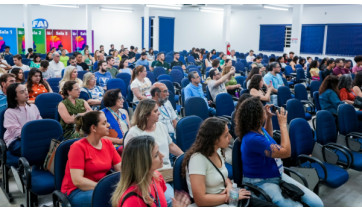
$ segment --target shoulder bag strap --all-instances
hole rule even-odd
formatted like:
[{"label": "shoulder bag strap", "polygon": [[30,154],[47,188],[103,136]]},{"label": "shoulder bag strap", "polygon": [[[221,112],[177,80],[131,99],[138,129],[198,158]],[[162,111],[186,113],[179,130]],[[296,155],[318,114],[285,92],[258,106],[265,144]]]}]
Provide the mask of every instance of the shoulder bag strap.
[{"label": "shoulder bag strap", "polygon": [[[126,199],[127,200],[129,197],[136,196],[142,200],[143,202],[143,199],[140,195],[135,192],[129,192],[129,193],[125,195],[121,203],[121,207],[122,207]],[[145,203],[147,206],[148,207],[150,207],[150,205]]]},{"label": "shoulder bag strap", "polygon": [[225,177],[224,176],[219,169],[220,168],[217,168],[215,164],[207,157],[206,157],[215,168],[222,177],[223,178],[225,189],[227,187],[226,184]]}]

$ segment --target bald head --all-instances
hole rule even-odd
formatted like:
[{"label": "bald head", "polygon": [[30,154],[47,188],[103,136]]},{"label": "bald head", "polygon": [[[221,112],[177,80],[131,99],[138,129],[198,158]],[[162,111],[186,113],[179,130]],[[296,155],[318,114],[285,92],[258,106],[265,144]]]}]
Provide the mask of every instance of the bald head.
[{"label": "bald head", "polygon": [[154,99],[159,105],[163,105],[168,99],[169,94],[168,91],[167,87],[164,83],[156,82],[156,84],[155,82],[151,88],[151,93],[152,99]]},{"label": "bald head", "polygon": [[58,63],[60,60],[60,56],[58,52],[54,52],[52,55],[53,56],[53,60]]}]

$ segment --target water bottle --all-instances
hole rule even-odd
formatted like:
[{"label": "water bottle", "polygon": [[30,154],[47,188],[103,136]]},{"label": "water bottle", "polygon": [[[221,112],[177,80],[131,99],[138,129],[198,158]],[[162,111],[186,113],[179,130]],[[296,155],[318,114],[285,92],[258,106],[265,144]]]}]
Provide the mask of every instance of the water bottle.
[{"label": "water bottle", "polygon": [[236,207],[238,206],[239,194],[239,188],[238,188],[236,183],[233,183],[233,186],[231,190],[230,189],[229,202],[229,207]]}]

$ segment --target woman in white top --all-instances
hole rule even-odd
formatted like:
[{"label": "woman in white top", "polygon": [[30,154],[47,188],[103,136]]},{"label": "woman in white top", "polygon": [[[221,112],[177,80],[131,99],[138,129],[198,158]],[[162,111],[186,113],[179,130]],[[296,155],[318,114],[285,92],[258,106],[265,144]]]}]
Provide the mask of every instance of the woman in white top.
[{"label": "woman in white top", "polygon": [[129,60],[127,58],[123,58],[119,63],[119,73],[127,73],[131,75],[132,77],[132,69],[128,68],[128,66]]},{"label": "woman in white top", "polygon": [[78,74],[77,68],[73,66],[67,66],[65,69],[63,78],[62,79],[59,83],[59,91],[62,91],[63,86],[65,82],[70,81],[76,81],[81,88],[83,84],[83,81],[81,79],[77,78]]},{"label": "woman in white top", "polygon": [[132,91],[134,96],[132,101],[136,103],[144,99],[149,99],[151,98],[151,94],[150,92],[152,84],[150,80],[146,77],[147,75],[147,71],[146,69],[142,64],[134,69],[134,72],[131,79],[131,83],[130,87]]},{"label": "woman in white top", "polygon": [[[183,152],[172,140],[168,133],[167,127],[162,123],[158,121],[160,113],[156,101],[152,99],[145,99],[140,101],[133,115],[131,123],[132,126],[129,131],[124,141],[124,146],[127,146],[127,142],[134,137],[144,135],[148,135],[154,137],[155,141],[159,147],[159,151],[164,155],[163,164],[163,168],[172,168],[171,163],[169,157],[169,153],[170,153],[176,156],[183,154]],[[173,188],[167,183],[166,185],[167,187],[165,194],[168,205],[171,205],[174,194]]]},{"label": "woman in white top", "polygon": [[156,59],[155,58],[154,52],[152,48],[150,48],[147,54],[147,60],[151,62],[152,62]]},{"label": "woman in white top", "polygon": [[209,54],[208,52],[205,60],[205,67],[212,67],[212,58],[211,60],[212,55],[210,51]]},{"label": "woman in white top", "polygon": [[83,86],[81,89],[81,91],[83,91],[87,93],[89,97],[88,101],[87,99],[88,104],[92,107],[92,110],[99,110],[104,93],[104,91],[102,87],[96,85],[96,79],[94,73],[88,72],[90,73],[86,73],[83,77]]},{"label": "woman in white top", "polygon": [[264,103],[269,102],[271,101],[270,97],[273,89],[272,83],[269,84],[271,85],[267,85],[267,92],[265,93],[262,89],[264,83],[262,75],[258,74],[256,74],[251,78],[250,83],[248,88],[250,92],[250,95],[258,97],[260,97],[260,100]]},{"label": "woman in white top", "polygon": [[[202,123],[195,141],[188,151],[185,154],[182,166],[183,173],[186,177],[187,183],[189,190],[190,196],[193,197],[196,205],[209,207],[222,205],[228,203],[230,191],[232,188],[232,184],[228,176],[228,171],[225,166],[223,150],[228,147],[231,138],[226,121],[222,119],[213,117],[207,119]],[[250,198],[250,192],[244,189],[240,189],[239,194],[239,200]]]}]

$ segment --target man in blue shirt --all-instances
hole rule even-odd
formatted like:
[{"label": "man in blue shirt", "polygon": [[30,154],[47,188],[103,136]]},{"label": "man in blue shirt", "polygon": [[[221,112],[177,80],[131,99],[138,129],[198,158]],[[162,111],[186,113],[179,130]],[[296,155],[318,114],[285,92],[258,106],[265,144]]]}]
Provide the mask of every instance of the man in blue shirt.
[{"label": "man in blue shirt", "polygon": [[140,65],[142,65],[146,67],[147,65],[149,68],[149,63],[147,59],[147,54],[146,52],[142,52],[141,55],[141,56],[136,62],[136,67]]},{"label": "man in blue shirt", "polygon": [[284,83],[281,75],[279,74],[281,70],[280,64],[276,62],[272,62],[270,65],[270,66],[272,69],[272,71],[269,71],[263,78],[266,85],[270,85],[271,82],[273,86],[272,91],[272,93],[275,93],[271,96],[271,100],[275,106],[276,104],[277,106],[277,99],[278,87],[283,86],[284,86]]},{"label": "man in blue shirt", "polygon": [[100,71],[95,72],[96,82],[96,84],[102,87],[102,88],[106,90],[107,81],[112,78],[111,74],[108,72],[107,71],[107,65],[106,61],[102,60],[98,62],[98,70]]},{"label": "man in blue shirt", "polygon": [[193,71],[188,73],[188,78],[191,83],[188,84],[184,89],[185,101],[189,98],[194,96],[203,98],[205,101],[208,107],[209,114],[214,115],[216,114],[216,110],[213,108],[208,106],[210,105],[208,104],[212,102],[211,101],[209,102],[207,100],[202,89],[202,84],[201,86],[200,79],[201,79],[199,75],[196,71]]},{"label": "man in blue shirt", "polygon": [[10,73],[11,74],[5,73],[7,74],[3,74],[0,78],[1,89],[0,92],[0,111],[2,111],[7,108],[7,100],[6,91],[8,86],[14,83],[15,83],[15,75]]}]

